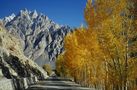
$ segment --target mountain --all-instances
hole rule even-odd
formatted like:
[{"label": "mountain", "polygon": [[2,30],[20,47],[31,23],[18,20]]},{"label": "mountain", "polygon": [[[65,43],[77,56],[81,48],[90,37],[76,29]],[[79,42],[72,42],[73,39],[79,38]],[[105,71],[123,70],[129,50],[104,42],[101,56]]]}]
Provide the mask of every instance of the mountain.
[{"label": "mountain", "polygon": [[64,48],[64,42],[63,40],[65,35],[70,32],[72,31],[70,27],[57,24],[48,18],[48,17],[41,13],[37,13],[37,11],[36,10],[32,11],[30,11],[26,9],[19,11],[19,14],[15,15],[14,14],[11,16],[5,18],[9,18],[7,19],[2,19],[3,22],[5,27],[9,33],[10,33],[21,40],[21,44],[23,49],[24,54],[29,58],[33,60],[39,65],[41,66],[46,63],[50,63],[54,69],[55,67],[55,62],[56,58],[59,54],[63,52]]},{"label": "mountain", "polygon": [[20,39],[18,39],[12,35],[7,32],[4,27],[0,25],[0,78],[3,77],[5,77],[9,79],[14,78],[14,79],[27,77],[31,77],[35,76],[39,79],[48,77],[47,76],[47,73],[33,61],[28,58],[25,55],[24,57],[23,51],[20,44],[21,44],[19,40]]},{"label": "mountain", "polygon": [[4,18],[3,20],[4,22],[3,23],[5,24],[11,21],[11,19],[12,21],[15,16],[14,12],[13,14],[12,14],[9,16]]}]

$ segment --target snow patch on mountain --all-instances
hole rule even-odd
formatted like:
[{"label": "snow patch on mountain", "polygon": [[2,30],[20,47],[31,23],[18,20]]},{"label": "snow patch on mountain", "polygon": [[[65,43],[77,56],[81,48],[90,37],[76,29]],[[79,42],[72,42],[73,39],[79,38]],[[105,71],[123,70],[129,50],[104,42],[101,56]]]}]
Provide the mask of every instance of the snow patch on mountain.
[{"label": "snow patch on mountain", "polygon": [[9,15],[11,16],[6,17],[3,19],[4,23],[7,23],[11,21],[11,19],[12,21],[15,16],[14,12],[13,14]]}]

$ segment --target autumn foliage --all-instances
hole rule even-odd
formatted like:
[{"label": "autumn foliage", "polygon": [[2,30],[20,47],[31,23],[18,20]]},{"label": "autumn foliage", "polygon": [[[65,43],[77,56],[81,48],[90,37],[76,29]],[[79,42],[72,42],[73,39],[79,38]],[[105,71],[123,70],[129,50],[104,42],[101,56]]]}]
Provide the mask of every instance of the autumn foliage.
[{"label": "autumn foliage", "polygon": [[137,61],[137,32],[136,7],[136,0],[97,0],[93,3],[92,4],[92,0],[88,0],[87,3],[85,10],[85,14],[84,15],[87,26],[78,28],[72,33],[68,34],[65,39],[65,50],[64,54],[60,55],[61,59],[58,59],[57,63],[58,61],[57,67],[61,67],[64,69],[58,68],[57,69],[58,73],[62,73],[64,76],[69,74],[69,76],[74,78],[76,82],[82,84],[80,85],[92,87],[105,90],[136,90],[137,82],[137,67],[136,69]]}]

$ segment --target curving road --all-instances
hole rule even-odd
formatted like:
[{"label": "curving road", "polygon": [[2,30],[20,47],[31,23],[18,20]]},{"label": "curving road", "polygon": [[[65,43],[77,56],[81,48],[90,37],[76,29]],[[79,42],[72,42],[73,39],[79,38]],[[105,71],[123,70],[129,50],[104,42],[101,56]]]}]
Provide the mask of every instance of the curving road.
[{"label": "curving road", "polygon": [[56,77],[50,77],[44,81],[41,81],[35,84],[30,86],[27,90],[96,90],[91,88],[82,87],[78,84],[77,84],[69,79],[65,79]]}]

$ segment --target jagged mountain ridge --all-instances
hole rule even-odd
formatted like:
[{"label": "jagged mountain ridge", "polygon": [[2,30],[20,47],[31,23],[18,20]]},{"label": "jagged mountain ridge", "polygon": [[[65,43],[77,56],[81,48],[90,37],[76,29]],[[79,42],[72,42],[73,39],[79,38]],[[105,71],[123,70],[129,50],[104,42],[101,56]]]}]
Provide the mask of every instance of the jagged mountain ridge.
[{"label": "jagged mountain ridge", "polygon": [[46,16],[45,15],[40,13],[39,15],[36,10],[34,11],[28,11],[26,8],[25,10],[21,10],[18,15],[16,15],[11,21],[11,19],[7,21],[5,20],[7,19],[3,19],[4,24],[8,31],[9,32],[18,38],[21,39],[22,47],[24,50],[24,54],[29,58],[33,60],[41,66],[46,63],[50,63],[54,68],[55,65],[55,60],[58,55],[64,50],[63,46],[64,44],[63,40],[65,35],[71,31],[70,27],[61,25],[59,25],[55,23]]}]

